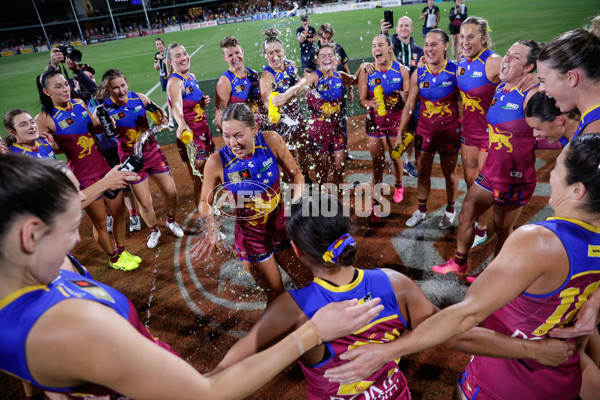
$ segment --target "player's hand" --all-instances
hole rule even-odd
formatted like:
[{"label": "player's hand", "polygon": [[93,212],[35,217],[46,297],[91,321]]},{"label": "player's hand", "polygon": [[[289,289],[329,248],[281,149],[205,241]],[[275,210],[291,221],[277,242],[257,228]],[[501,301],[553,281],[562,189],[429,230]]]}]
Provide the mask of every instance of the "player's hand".
[{"label": "player's hand", "polygon": [[140,179],[137,173],[129,171],[119,171],[120,164],[110,170],[102,179],[102,181],[105,185],[108,190],[118,190],[127,187],[130,182],[135,182]]},{"label": "player's hand", "polygon": [[347,93],[349,102],[353,102],[354,100],[354,92],[352,87],[348,87],[348,91]]},{"label": "player's hand", "polygon": [[181,135],[184,130],[188,130],[191,132],[192,132],[188,125],[184,123],[185,124],[178,124],[178,127],[176,133],[177,139],[181,140]]},{"label": "player's hand", "polygon": [[367,344],[355,348],[341,354],[340,357],[343,360],[348,360],[350,361],[337,367],[329,369],[325,371],[324,377],[329,379],[329,381],[343,384],[347,384],[360,381],[368,377],[378,370],[388,361],[389,356],[385,350],[385,346],[381,344]]},{"label": "player's hand", "polygon": [[573,326],[564,328],[554,328],[549,331],[549,336],[557,338],[572,338],[589,335],[596,329],[598,314],[599,311],[598,306],[594,301],[587,300],[589,301],[584,302],[578,311],[576,322]]},{"label": "player's hand", "polygon": [[274,106],[280,107],[284,105],[288,102],[289,98],[289,96],[286,91],[286,93],[282,93],[275,96],[273,98],[272,102]]},{"label": "player's hand", "polygon": [[50,144],[54,143],[54,137],[48,132],[39,132],[39,137],[45,140]]},{"label": "player's hand", "polygon": [[535,359],[541,364],[549,366],[556,366],[570,359],[577,347],[573,341],[569,341],[557,339],[549,339],[530,341],[531,345],[535,346]]},{"label": "player's hand", "polygon": [[374,63],[371,63],[365,62],[361,64],[359,68],[360,70],[368,75],[369,75],[375,72],[375,68],[373,64]]},{"label": "player's hand", "polygon": [[192,245],[191,250],[192,257],[196,260],[201,260],[204,255],[206,260],[208,260],[217,242],[219,237],[217,228],[214,223],[207,225],[205,230],[198,235],[196,242]]},{"label": "player's hand", "polygon": [[311,319],[317,328],[321,339],[325,342],[348,335],[367,325],[371,321],[378,316],[383,309],[383,305],[379,305],[381,298],[376,298],[358,305],[357,299],[331,303],[317,311]]},{"label": "player's hand", "polygon": [[539,84],[538,74],[534,73],[530,73],[523,76],[522,76],[517,84],[517,90],[521,91],[522,92],[528,91],[535,87],[535,86]]},{"label": "player's hand", "polygon": [[417,67],[419,68],[423,68],[425,66],[426,60],[425,56],[421,56],[421,57],[418,62]]},{"label": "player's hand", "polygon": [[211,100],[210,96],[206,95],[204,95],[201,100],[200,103],[201,107],[204,109],[210,105],[211,104]]},{"label": "player's hand", "polygon": [[160,53],[156,54],[156,59],[159,60],[163,60],[163,54],[159,52]]},{"label": "player's hand", "polygon": [[50,57],[50,64],[54,70],[59,70],[59,63],[64,62],[65,58],[63,54],[60,50],[59,48],[54,48],[51,50]]}]

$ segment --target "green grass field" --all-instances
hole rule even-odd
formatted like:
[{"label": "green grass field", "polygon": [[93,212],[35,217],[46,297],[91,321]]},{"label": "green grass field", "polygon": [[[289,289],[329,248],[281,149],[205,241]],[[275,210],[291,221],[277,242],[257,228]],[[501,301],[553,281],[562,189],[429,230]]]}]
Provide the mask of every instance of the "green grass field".
[{"label": "green grass field", "polygon": [[[492,28],[491,36],[497,52],[503,54],[511,44],[520,39],[548,40],[564,31],[581,27],[599,12],[597,0],[577,0],[571,3],[560,0],[503,0],[466,0],[469,14],[487,18]],[[193,57],[191,70],[200,81],[202,91],[213,97],[217,79],[227,67],[222,57],[218,44],[223,37],[233,35],[239,38],[245,50],[246,65],[261,71],[265,63],[260,53],[260,44],[264,37],[261,32],[268,27],[274,26],[283,32],[283,40],[287,45],[287,57],[299,63],[299,46],[294,32],[299,25],[299,18],[283,18],[285,19],[241,23],[160,35],[166,43],[176,41],[182,43],[191,54],[202,46]],[[97,72],[98,81],[104,71],[114,67],[122,70],[128,78],[131,90],[146,93],[158,83],[158,73],[151,67],[154,53],[154,37],[142,37],[80,47],[84,62],[93,65]],[[39,102],[34,80],[48,62],[49,52],[16,56],[0,58],[0,112],[3,116],[7,110],[18,107],[37,113],[39,109]],[[374,9],[313,15],[311,25],[316,27],[325,22],[331,23],[336,30],[335,40],[343,46],[351,59],[350,67],[353,72],[363,59],[371,56],[370,46],[372,38],[379,32],[379,21],[383,16],[383,9]],[[408,14],[415,22],[414,38],[422,45],[421,24],[418,17],[423,4],[393,8],[395,19]],[[448,15],[452,2],[437,3],[442,13],[440,26],[446,29],[448,25]],[[158,88],[150,95],[151,99],[161,105],[166,102],[165,94]],[[363,113],[356,104],[350,107],[350,114]],[[214,108],[208,109],[209,119],[214,116]]]}]

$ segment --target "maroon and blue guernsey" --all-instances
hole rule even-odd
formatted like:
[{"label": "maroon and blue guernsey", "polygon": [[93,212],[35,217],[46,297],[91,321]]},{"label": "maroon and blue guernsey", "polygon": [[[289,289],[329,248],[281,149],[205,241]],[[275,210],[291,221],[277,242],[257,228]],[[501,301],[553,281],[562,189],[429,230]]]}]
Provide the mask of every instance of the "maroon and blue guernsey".
[{"label": "maroon and blue guernsey", "polygon": [[355,277],[351,283],[339,287],[319,278],[315,278],[309,286],[288,292],[309,319],[321,308],[330,303],[353,299],[360,299],[358,303],[369,302],[372,298],[379,297],[384,308],[378,316],[367,325],[356,332],[344,337],[326,343],[326,358],[316,365],[301,365],[307,381],[307,399],[350,400],[402,400],[411,398],[405,377],[399,369],[398,360],[390,361],[372,375],[359,382],[348,384],[341,384],[329,381],[324,375],[326,370],[348,362],[339,358],[340,354],[359,346],[372,343],[385,343],[395,340],[407,329],[407,324],[400,312],[393,287],[386,273],[380,269],[368,270],[356,269]]},{"label": "maroon and blue guernsey", "polygon": [[403,89],[403,79],[401,69],[406,68],[396,61],[391,61],[389,66],[384,70],[380,70],[374,63],[375,71],[368,76],[368,100],[374,99],[374,91],[377,86],[381,86],[384,91],[384,97],[385,107],[387,111],[386,115],[380,116],[376,109],[368,109],[367,114],[367,119],[373,121],[378,130],[395,130],[399,127],[404,103],[401,98],[401,93]]},{"label": "maroon and blue guernsey", "polygon": [[[537,223],[555,233],[561,241],[569,257],[569,273],[561,287],[550,293],[539,295],[530,294],[525,292],[486,319],[483,326],[505,335],[531,340],[545,339],[552,328],[569,326],[574,323],[579,308],[600,286],[600,228],[575,219],[550,218],[545,221]],[[575,352],[569,360],[556,367],[549,367],[530,359],[500,359],[476,356],[471,359],[460,379],[460,383],[464,394],[469,400],[508,399],[531,400],[577,400],[582,380],[579,355]]]},{"label": "maroon and blue guernsey", "polygon": [[336,139],[341,140],[342,147],[344,143],[344,132],[342,122],[343,116],[341,112],[341,105],[343,84],[340,76],[335,70],[331,77],[317,68],[313,73],[318,76],[317,86],[307,96],[307,101],[311,117],[309,121],[309,137],[314,140]]},{"label": "maroon and blue guernsey", "polygon": [[44,139],[40,137],[35,142],[38,149],[31,150],[20,145],[16,143],[10,146],[9,145],[9,150],[14,153],[26,155],[36,158],[51,158],[56,159],[52,146]]},{"label": "maroon and blue guernsey", "polygon": [[114,310],[116,314],[128,321],[140,334],[157,345],[173,352],[168,345],[152,337],[144,325],[139,319],[137,311],[131,302],[119,291],[90,278],[73,272],[61,270],[59,275],[51,284],[27,287],[11,294],[5,298],[0,300],[0,370],[4,371],[45,390],[70,394],[76,397],[84,397],[93,395],[100,396],[114,394],[113,390],[90,383],[74,387],[48,387],[37,382],[32,375],[27,364],[26,349],[26,342],[29,332],[41,316],[48,310],[57,304],[65,300],[76,301],[92,301],[97,302]]},{"label": "maroon and blue guernsey", "polygon": [[240,259],[252,262],[259,262],[271,256],[276,246],[288,239],[280,185],[280,175],[276,157],[268,147],[263,133],[259,131],[255,137],[255,151],[249,159],[238,158],[227,145],[219,150],[223,168],[224,188],[232,193],[236,206],[235,245]]},{"label": "maroon and blue guernsey", "polygon": [[59,148],[66,156],[68,161],[68,165],[80,183],[88,182],[98,180],[103,176],[111,169],[99,150],[96,143],[90,132],[94,126],[86,108],[81,104],[71,99],[67,108],[54,107],[52,118],[55,124],[55,129],[54,138]]},{"label": "maroon and blue guernsey", "polygon": [[[207,119],[205,112],[201,105],[202,103],[203,94],[194,75],[190,73],[188,78],[183,77],[182,75],[176,72],[173,72],[169,79],[179,79],[183,82],[184,88],[184,92],[182,96],[182,108],[185,122],[192,131],[195,138],[200,137],[203,139],[212,139],[209,129]],[[168,101],[171,106],[171,100],[169,96]]]},{"label": "maroon and blue guernsey", "polygon": [[496,90],[488,113],[489,145],[488,155],[480,173],[491,181],[501,183],[536,183],[535,158],[535,146],[536,142],[532,128],[525,122],[524,102],[528,92],[522,92],[515,88],[509,90],[505,89],[505,83],[501,83]]},{"label": "maroon and blue guernsey", "polygon": [[495,53],[488,49],[483,49],[475,58],[471,60],[462,55],[458,61],[457,80],[461,95],[463,104],[463,112],[462,134],[465,140],[465,144],[483,149],[487,148],[489,139],[488,130],[487,113],[493,98],[495,90],[497,85],[488,80],[485,70],[485,64],[489,57]]},{"label": "maroon and blue guernsey", "polygon": [[455,63],[446,60],[444,65],[440,72],[436,74],[432,73],[427,65],[418,69],[418,82],[421,105],[420,108],[420,115],[417,127],[417,132],[427,135],[434,135],[438,132],[457,130],[460,126],[459,122],[458,101],[458,90],[456,74],[457,67]]}]

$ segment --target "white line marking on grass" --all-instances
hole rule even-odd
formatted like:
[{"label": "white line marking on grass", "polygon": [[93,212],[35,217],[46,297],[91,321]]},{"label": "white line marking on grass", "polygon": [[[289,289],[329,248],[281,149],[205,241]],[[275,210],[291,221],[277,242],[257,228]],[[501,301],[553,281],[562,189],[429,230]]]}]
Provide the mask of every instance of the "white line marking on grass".
[{"label": "white line marking on grass", "polygon": [[[148,96],[156,90],[160,85],[160,81],[152,87],[145,95]],[[200,45],[190,56],[190,60],[201,48],[203,48],[204,45]],[[163,110],[164,108],[166,106],[163,106]]]}]

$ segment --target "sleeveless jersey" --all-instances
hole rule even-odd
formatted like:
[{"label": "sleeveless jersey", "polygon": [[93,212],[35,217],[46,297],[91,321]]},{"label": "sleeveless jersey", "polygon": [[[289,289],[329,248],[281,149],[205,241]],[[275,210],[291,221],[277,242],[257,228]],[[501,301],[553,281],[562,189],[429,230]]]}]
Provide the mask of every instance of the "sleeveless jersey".
[{"label": "sleeveless jersey", "polygon": [[[203,139],[208,139],[210,135],[207,119],[205,112],[201,105],[203,94],[194,75],[190,73],[188,79],[176,72],[174,72],[168,79],[179,79],[183,82],[184,88],[184,92],[182,96],[182,106],[184,118],[186,123],[192,131],[195,137],[200,137]],[[171,99],[168,98],[169,104],[171,104]]]},{"label": "sleeveless jersey", "polygon": [[421,131],[425,134],[434,134],[438,131],[444,131],[459,128],[458,97],[458,90],[456,74],[457,67],[456,64],[450,61],[446,61],[444,66],[440,72],[436,74],[432,73],[427,65],[417,69],[419,91],[421,106],[417,129]]},{"label": "sleeveless jersey", "polygon": [[[281,194],[279,169],[276,158],[266,143],[263,133],[259,131],[254,138],[255,150],[250,159],[241,159],[235,156],[229,147],[225,146],[219,150],[223,168],[224,188],[232,192],[236,206],[236,222],[235,231],[236,245],[245,240],[249,242],[237,247],[251,249],[251,243],[262,243],[272,238],[267,238],[269,232],[277,232],[281,233],[281,229],[285,230],[285,219]],[[276,238],[280,242],[288,238],[284,233],[282,238]],[[258,251],[257,256],[265,251]]]},{"label": "sleeveless jersey", "polygon": [[107,388],[92,384],[87,384],[75,387],[47,387],[35,381],[27,365],[26,354],[26,340],[31,329],[41,316],[48,310],[62,301],[72,299],[94,301],[111,308],[120,316],[125,319],[141,334],[147,339],[172,352],[169,346],[152,337],[138,317],[137,311],[131,302],[119,291],[85,276],[69,271],[61,271],[59,276],[50,284],[27,287],[11,294],[0,301],[0,369],[12,375],[29,382],[45,390],[78,394],[93,395],[104,395],[115,393]]},{"label": "sleeveless jersey", "polygon": [[[296,84],[299,80],[297,73],[290,61],[284,60],[285,69],[282,71],[276,71],[269,65],[265,66],[264,70],[270,73],[274,76],[275,80],[273,91],[279,93],[285,93],[288,89]],[[288,103],[280,108],[280,112],[290,115],[294,120],[294,116],[300,111],[297,98],[293,97]]]},{"label": "sleeveless jersey", "polygon": [[61,151],[65,153],[70,168],[80,182],[92,180],[105,175],[110,169],[102,154],[99,150],[90,132],[93,127],[93,123],[84,106],[70,99],[70,110],[54,107],[52,118],[55,124],[55,131],[54,138]]},{"label": "sleeveless jersey", "polygon": [[[126,103],[122,105],[115,104],[111,97],[103,102],[109,113],[109,115],[114,119],[116,124],[119,143],[119,155],[122,162],[127,157],[133,154],[133,149],[140,137],[149,127],[146,115],[146,110],[143,102],[136,93],[129,91]],[[155,137],[151,135],[143,146],[143,157],[147,160],[147,154],[160,147]]]},{"label": "sleeveless jersey", "polygon": [[231,87],[231,95],[228,104],[235,103],[247,103],[253,106],[261,99],[258,84],[258,76],[257,72],[249,68],[245,67],[246,75],[243,79],[237,75],[230,68],[221,75],[224,76],[229,80]]},{"label": "sleeveless jersey", "polygon": [[488,49],[483,49],[473,60],[469,60],[462,54],[458,62],[457,77],[457,81],[462,99],[464,112],[463,115],[462,132],[463,136],[472,136],[488,138],[488,126],[486,117],[497,85],[488,80],[485,71],[485,64],[487,59],[495,53]]},{"label": "sleeveless jersey", "polygon": [[585,128],[589,124],[595,121],[600,120],[600,103],[599,103],[584,112],[581,116],[580,122],[574,135],[571,140],[575,139]]},{"label": "sleeveless jersey", "polygon": [[524,101],[528,92],[522,92],[514,88],[510,90],[505,90],[505,83],[501,83],[496,90],[487,116],[489,133],[489,152],[481,172],[486,178],[499,183],[536,183],[535,158],[535,139],[532,128],[525,122],[524,107]]},{"label": "sleeveless jersey", "polygon": [[401,94],[403,86],[403,80],[401,72],[402,65],[396,61],[392,61],[386,71],[380,70],[375,66],[376,71],[368,76],[368,100],[374,99],[374,93],[375,87],[380,86],[384,89],[384,98],[387,114],[383,116],[379,116],[376,109],[369,109],[367,113],[367,118],[374,122],[376,126],[382,129],[397,129],[400,123],[404,103],[401,98]]},{"label": "sleeveless jersey", "polygon": [[385,343],[397,339],[408,326],[400,312],[393,287],[386,273],[378,269],[370,270],[356,269],[358,277],[348,285],[338,287],[316,277],[308,287],[289,291],[291,296],[309,319],[320,309],[330,303],[356,298],[362,303],[379,296],[384,309],[377,318],[353,334],[325,343],[328,351],[328,358],[317,364],[311,366],[300,363],[307,380],[307,399],[333,399],[337,400],[350,399],[410,399],[406,379],[398,367],[397,360],[386,363],[381,369],[362,381],[343,385],[331,382],[322,375],[328,369],[348,362],[339,358],[339,354],[361,345],[371,343]]},{"label": "sleeveless jersey", "polygon": [[313,120],[322,121],[328,120],[332,122],[340,123],[342,116],[340,110],[340,104],[342,97],[342,91],[343,85],[341,77],[335,70],[332,77],[329,77],[317,68],[314,72],[318,77],[317,85],[307,96],[307,103]]},{"label": "sleeveless jersey", "polygon": [[[549,330],[555,327],[563,327],[572,325],[580,307],[600,286],[600,228],[574,219],[550,218],[537,224],[549,229],[558,236],[567,253],[569,260],[569,274],[562,286],[551,293],[536,295],[525,292],[485,320],[484,327],[506,335],[532,340],[546,338]],[[552,400],[576,399],[581,385],[581,372],[578,352],[574,352],[571,358],[557,367],[548,367],[530,359],[498,359],[475,356],[467,367],[463,391],[472,393],[480,391],[476,399],[506,399],[535,400],[539,399]],[[466,382],[471,390],[465,386]]]},{"label": "sleeveless jersey", "polygon": [[40,137],[36,141],[37,146],[38,146],[37,150],[30,150],[16,143],[15,143],[9,147],[9,150],[14,153],[21,154],[37,158],[52,158],[56,159],[54,152],[51,145],[44,139]]}]

